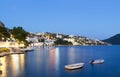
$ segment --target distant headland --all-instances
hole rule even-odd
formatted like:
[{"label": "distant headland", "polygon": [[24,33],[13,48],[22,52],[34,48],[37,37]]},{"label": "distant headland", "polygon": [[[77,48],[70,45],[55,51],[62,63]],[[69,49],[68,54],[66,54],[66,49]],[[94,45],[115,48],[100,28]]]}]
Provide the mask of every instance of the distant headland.
[{"label": "distant headland", "polygon": [[117,34],[107,39],[101,41],[103,41],[109,43],[113,45],[119,45],[120,43],[120,34]]}]

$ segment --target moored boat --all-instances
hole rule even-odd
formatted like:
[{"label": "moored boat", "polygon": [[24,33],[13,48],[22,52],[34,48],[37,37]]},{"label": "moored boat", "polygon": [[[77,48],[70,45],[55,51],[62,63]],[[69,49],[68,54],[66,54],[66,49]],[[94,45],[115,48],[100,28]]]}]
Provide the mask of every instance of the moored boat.
[{"label": "moored boat", "polygon": [[30,47],[26,48],[21,48],[20,50],[25,52],[30,51],[34,51],[34,49]]},{"label": "moored boat", "polygon": [[75,64],[65,65],[65,69],[71,70],[76,69],[82,68],[84,65],[84,63],[77,63]]},{"label": "moored boat", "polygon": [[99,59],[97,60],[91,60],[90,63],[93,64],[100,64],[104,63],[104,59]]}]

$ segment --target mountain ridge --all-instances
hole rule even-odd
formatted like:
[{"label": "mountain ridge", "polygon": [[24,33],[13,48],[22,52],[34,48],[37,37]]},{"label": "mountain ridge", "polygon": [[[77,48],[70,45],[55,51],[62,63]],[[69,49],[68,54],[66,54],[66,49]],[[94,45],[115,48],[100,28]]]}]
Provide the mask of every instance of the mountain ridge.
[{"label": "mountain ridge", "polygon": [[118,34],[117,34],[107,39],[101,41],[105,42],[115,45],[116,45],[120,44],[120,33]]}]

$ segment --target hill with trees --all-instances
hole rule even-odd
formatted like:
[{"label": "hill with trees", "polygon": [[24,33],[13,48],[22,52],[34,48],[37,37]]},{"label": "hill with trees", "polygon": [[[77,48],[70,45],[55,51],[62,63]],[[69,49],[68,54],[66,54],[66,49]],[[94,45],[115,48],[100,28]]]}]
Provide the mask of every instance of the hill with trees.
[{"label": "hill with trees", "polygon": [[13,37],[19,41],[19,42],[24,41],[25,41],[27,36],[29,33],[22,28],[23,27],[17,26],[19,27],[14,27],[11,31],[12,37]]},{"label": "hill with trees", "polygon": [[7,41],[5,40],[13,38],[20,43],[21,42],[26,42],[26,38],[29,33],[22,28],[21,26],[15,27],[12,28],[14,29],[9,29],[6,27],[5,26],[3,22],[1,20],[0,23],[0,41]]},{"label": "hill with trees", "polygon": [[4,23],[1,21],[0,22],[0,27],[5,27]]},{"label": "hill with trees", "polygon": [[120,44],[120,34],[117,34],[107,39],[103,40],[102,41],[115,45]]},{"label": "hill with trees", "polygon": [[3,41],[10,37],[10,29],[6,28],[3,22],[1,20],[0,23],[0,42],[2,40]]}]

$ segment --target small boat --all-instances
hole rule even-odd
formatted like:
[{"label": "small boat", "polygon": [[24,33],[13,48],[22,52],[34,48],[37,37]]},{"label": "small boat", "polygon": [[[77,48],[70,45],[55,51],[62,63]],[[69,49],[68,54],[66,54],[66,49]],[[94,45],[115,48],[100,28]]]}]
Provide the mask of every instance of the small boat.
[{"label": "small boat", "polygon": [[97,60],[91,60],[90,63],[93,64],[100,64],[104,63],[104,59],[99,59]]},{"label": "small boat", "polygon": [[77,63],[75,64],[65,65],[65,69],[71,70],[81,68],[84,66],[84,63]]},{"label": "small boat", "polygon": [[29,47],[27,48],[21,48],[20,50],[25,52],[30,51],[34,51],[34,49]]}]

